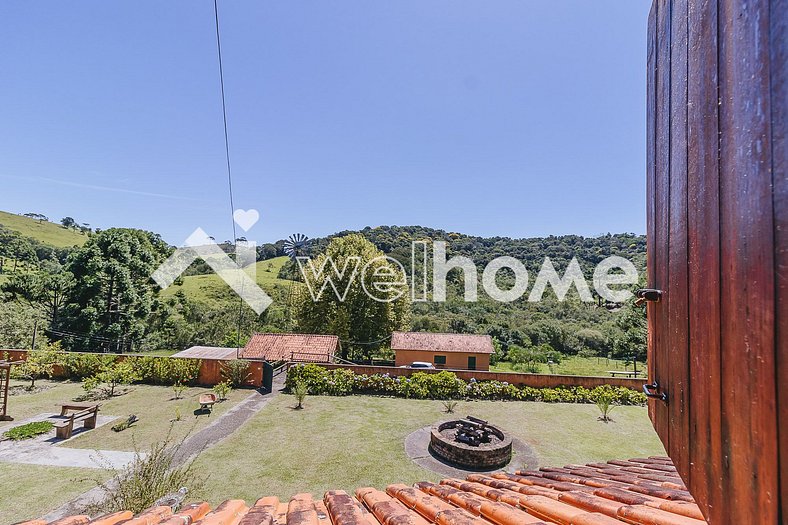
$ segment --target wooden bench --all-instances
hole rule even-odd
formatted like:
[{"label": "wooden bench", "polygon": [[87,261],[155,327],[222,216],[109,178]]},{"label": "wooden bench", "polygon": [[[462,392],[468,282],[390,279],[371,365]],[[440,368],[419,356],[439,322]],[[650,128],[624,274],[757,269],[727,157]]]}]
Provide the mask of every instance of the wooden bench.
[{"label": "wooden bench", "polygon": [[618,375],[622,375],[628,377],[632,377],[636,378],[642,374],[641,370],[636,372],[634,371],[608,371],[608,372],[612,377],[616,377]]},{"label": "wooden bench", "polygon": [[92,429],[96,427],[97,415],[99,408],[98,404],[89,405],[85,404],[62,404],[61,407],[61,416],[67,418],[64,420],[55,424],[57,439],[67,439],[71,437],[75,422],[82,421],[84,429]]}]

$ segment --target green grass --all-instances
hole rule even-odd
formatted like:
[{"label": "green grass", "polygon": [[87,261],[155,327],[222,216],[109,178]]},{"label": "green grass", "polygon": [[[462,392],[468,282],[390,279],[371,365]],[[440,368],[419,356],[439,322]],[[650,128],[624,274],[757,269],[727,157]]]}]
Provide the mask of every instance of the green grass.
[{"label": "green grass", "polygon": [[86,491],[96,486],[94,479],[106,480],[108,476],[102,471],[93,469],[54,467],[24,464],[0,463],[0,523],[14,523],[25,520],[38,518],[55,509]]},{"label": "green grass", "polygon": [[[560,375],[602,376],[606,377],[610,376],[609,371],[614,370],[625,370],[632,371],[632,362],[620,360],[594,357],[589,358],[574,356],[569,356],[562,359],[561,363],[553,366],[553,372],[552,372],[547,364],[539,364],[540,369],[538,373],[547,374],[554,373]],[[521,372],[524,370],[515,370],[510,362],[503,361],[491,366],[490,370],[496,372]],[[638,362],[638,370],[646,371],[646,363]]]},{"label": "green grass", "polygon": [[77,231],[65,228],[58,224],[46,221],[40,222],[36,220],[16,214],[0,211],[0,225],[12,230],[17,231],[25,236],[34,238],[44,243],[57,247],[63,247],[80,246],[84,244],[89,237]]},{"label": "green grass", "polygon": [[[183,277],[183,285],[172,285],[161,293],[163,298],[170,297],[181,291],[191,300],[203,303],[208,306],[216,308],[233,301],[237,301],[237,297],[225,282],[216,274],[207,274],[203,275],[193,275]],[[257,274],[256,279],[258,284],[269,294],[280,293],[286,293],[292,281],[278,278],[278,272],[287,260],[287,256],[256,262]]]},{"label": "green grass", "polygon": [[[291,395],[282,395],[270,403],[239,431],[220,444],[204,452],[197,462],[197,469],[211,475],[206,497],[213,505],[230,498],[240,498],[250,502],[264,495],[275,495],[285,499],[301,491],[321,495],[328,489],[352,490],[367,485],[382,488],[393,482],[411,483],[421,480],[439,480],[440,476],[417,466],[405,455],[404,440],[411,432],[447,417],[440,401],[416,400],[361,396],[337,397],[307,396],[304,410],[292,410],[296,400]],[[665,452],[649,421],[646,409],[641,407],[617,407],[612,413],[613,422],[607,424],[597,420],[599,413],[595,405],[479,401],[460,403],[454,413],[459,416],[473,415],[496,423],[534,448],[542,465],[561,465],[660,454]]]},{"label": "green grass", "polygon": [[[405,455],[404,440],[411,432],[447,417],[440,401],[361,396],[336,397],[308,396],[302,410],[294,410],[294,396],[279,395],[230,437],[202,453],[195,466],[197,473],[210,475],[205,492],[190,495],[190,499],[205,499],[215,506],[225,499],[240,498],[250,503],[264,495],[275,495],[285,499],[301,491],[319,496],[329,489],[353,490],[366,485],[382,488],[393,482],[411,483],[421,480],[440,480],[440,476],[418,466]],[[456,416],[472,415],[492,421],[533,447],[541,465],[561,465],[665,453],[643,407],[615,407],[611,423],[598,422],[599,411],[594,405],[521,402],[470,401],[458,403]],[[234,391],[228,402],[217,405],[211,418],[192,415],[200,389],[188,389],[186,400],[173,401],[170,388],[136,385],[133,392],[102,403],[101,414],[124,416],[135,412],[141,419],[134,427],[117,434],[106,425],[69,441],[68,447],[132,450],[135,443],[142,450],[165,436],[177,406],[181,406],[183,421],[175,423],[175,437],[204,427],[250,392]],[[0,523],[41,516],[95,485],[77,480],[107,476],[103,471],[1,464],[0,493],[4,495],[0,509]],[[9,411],[17,420],[58,409],[55,404],[70,400],[82,391],[78,383],[41,381],[49,390],[10,397]]]},{"label": "green grass", "polygon": [[[250,394],[251,390],[242,389],[232,391],[225,402],[216,404],[211,415],[194,416],[194,411],[200,407],[197,400],[200,394],[211,389],[196,387],[187,389],[179,400],[175,400],[173,391],[169,386],[133,385],[129,393],[101,402],[100,414],[125,418],[131,414],[137,415],[140,420],[127,430],[117,433],[111,430],[111,425],[105,425],[76,437],[66,445],[71,448],[133,451],[135,444],[143,450],[153,442],[163,439],[173,424],[173,439],[177,441],[191,432],[199,431]],[[9,396],[8,413],[18,421],[44,413],[59,413],[58,404],[69,402],[85,392],[78,382],[67,382],[38,381],[36,385],[52,387],[42,392]],[[170,423],[176,416],[180,411],[181,421]],[[12,423],[1,426],[3,430],[9,429]],[[11,381],[12,386],[25,383]]]}]

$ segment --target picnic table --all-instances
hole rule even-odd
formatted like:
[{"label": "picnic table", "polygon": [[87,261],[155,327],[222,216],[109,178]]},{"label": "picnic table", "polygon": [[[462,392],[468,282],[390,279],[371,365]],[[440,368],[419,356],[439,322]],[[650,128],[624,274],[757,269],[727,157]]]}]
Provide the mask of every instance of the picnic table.
[{"label": "picnic table", "polygon": [[607,371],[612,377],[616,377],[617,375],[621,375],[632,378],[632,377],[636,378],[641,375],[642,375],[643,372],[639,370],[637,371],[628,371],[615,370],[611,371]]},{"label": "picnic table", "polygon": [[60,416],[66,418],[54,425],[56,429],[56,437],[60,439],[67,439],[71,437],[75,422],[83,422],[83,428],[88,429],[92,429],[96,427],[97,415],[99,408],[99,404],[78,404],[73,403],[69,404],[60,404],[61,410]]}]

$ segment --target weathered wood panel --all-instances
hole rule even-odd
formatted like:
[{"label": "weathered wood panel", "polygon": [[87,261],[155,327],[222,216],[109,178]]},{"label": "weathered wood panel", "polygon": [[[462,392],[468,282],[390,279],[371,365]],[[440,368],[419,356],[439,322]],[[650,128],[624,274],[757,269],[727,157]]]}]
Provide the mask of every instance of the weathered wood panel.
[{"label": "weathered wood panel", "polygon": [[[647,278],[649,283],[654,283],[656,279],[655,270],[656,237],[655,212],[655,187],[656,123],[654,118],[648,118],[646,123],[647,131],[646,143],[647,169],[646,191],[648,196],[646,204],[647,214]],[[647,92],[646,99],[648,116],[655,115],[656,107],[656,15],[657,3],[652,3],[648,18],[647,51]],[[649,348],[655,348],[655,334],[659,331],[656,323],[658,314],[655,310],[655,304],[648,302],[647,307],[648,333],[647,338]],[[648,358],[648,374],[650,378],[655,377],[655,359]],[[656,422],[655,402],[649,400],[648,407],[649,417]]]},{"label": "weathered wood panel", "polygon": [[777,523],[777,434],[774,333],[774,259],[771,168],[769,48],[769,0],[743,1],[723,0],[719,6],[720,187],[721,229],[721,287],[722,395],[722,443],[728,466],[723,478],[724,490],[731,501],[729,519],[745,523],[757,515],[762,523]]},{"label": "weathered wood panel", "polygon": [[770,8],[770,31],[771,121],[773,204],[774,216],[776,320],[777,324],[775,335],[778,395],[778,423],[779,441],[781,508],[783,522],[788,521],[788,390],[788,317],[788,48],[788,0],[772,0]]},{"label": "weathered wood panel", "polygon": [[668,259],[668,274],[666,302],[668,321],[667,347],[669,359],[670,379],[665,386],[670,401],[668,416],[671,449],[671,456],[678,471],[683,473],[685,483],[689,483],[689,437],[688,398],[690,394],[688,339],[688,232],[687,228],[688,210],[687,204],[688,192],[687,162],[688,146],[687,138],[688,48],[688,0],[672,0],[670,15],[670,121],[669,166]]},{"label": "weathered wood panel", "polygon": [[[655,124],[655,138],[656,142],[654,171],[655,175],[653,202],[654,211],[651,220],[654,226],[654,243],[650,250],[654,252],[654,279],[652,287],[664,290],[668,286],[670,245],[669,232],[670,202],[670,104],[671,88],[670,44],[671,30],[670,0],[656,0],[656,64],[655,87],[656,91]],[[669,387],[671,370],[670,364],[668,312],[666,306],[668,297],[650,310],[652,324],[654,349],[653,358],[655,375],[651,379],[656,379],[665,387]],[[666,449],[670,451],[670,439],[668,406],[664,403],[652,400],[653,421]]]},{"label": "weathered wood panel", "polygon": [[787,47],[788,0],[655,0],[649,17],[647,162],[649,286],[666,291],[660,302],[649,304],[649,380],[658,381],[669,397],[668,402],[651,401],[650,414],[659,435],[682,476],[711,523],[778,524],[788,517],[788,392],[776,388],[788,384],[788,196],[786,121],[788,117]]},{"label": "weathered wood panel", "polygon": [[688,101],[687,130],[688,152],[688,197],[689,339],[690,387],[689,405],[690,423],[689,454],[690,458],[689,480],[694,488],[693,494],[700,505],[724,514],[727,510],[727,499],[721,496],[722,465],[720,461],[708,461],[711,457],[722,458],[720,416],[721,409],[720,310],[720,263],[718,150],[717,6],[716,0],[703,2],[690,2],[688,14],[689,46],[688,51]]}]

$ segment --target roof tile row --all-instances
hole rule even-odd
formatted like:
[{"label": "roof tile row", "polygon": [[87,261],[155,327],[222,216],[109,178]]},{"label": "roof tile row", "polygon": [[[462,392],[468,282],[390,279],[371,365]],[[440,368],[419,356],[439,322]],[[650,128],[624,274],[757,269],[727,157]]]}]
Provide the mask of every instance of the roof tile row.
[{"label": "roof tile row", "polygon": [[392,484],[384,491],[367,487],[357,489],[354,497],[343,491],[328,491],[322,500],[314,500],[311,494],[296,494],[286,504],[275,497],[263,497],[249,508],[243,500],[227,500],[212,511],[207,503],[190,504],[175,513],[168,507],[153,507],[134,517],[131,512],[119,512],[92,520],[87,516],[73,516],[49,523],[41,520],[27,521],[23,525],[376,525],[619,525],[702,525],[706,521],[668,458],[652,457],[620,461],[521,471],[513,473],[471,474],[465,480],[446,478],[439,483],[420,482],[412,486]]}]

